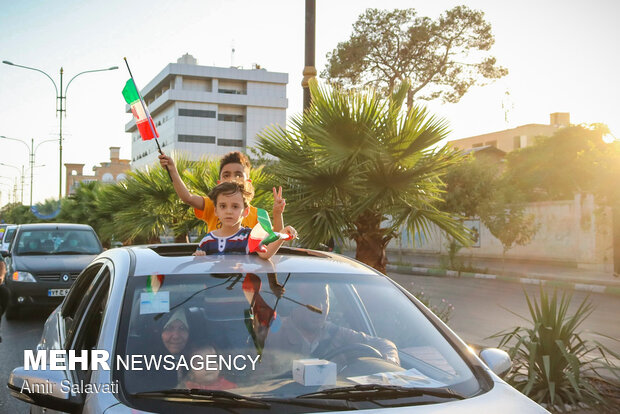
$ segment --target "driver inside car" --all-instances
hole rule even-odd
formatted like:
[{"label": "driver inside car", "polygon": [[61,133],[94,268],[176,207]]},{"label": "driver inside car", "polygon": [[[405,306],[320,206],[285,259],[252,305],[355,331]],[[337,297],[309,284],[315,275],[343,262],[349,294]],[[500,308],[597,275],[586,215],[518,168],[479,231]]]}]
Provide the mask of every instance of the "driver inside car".
[{"label": "driver inside car", "polygon": [[291,370],[293,360],[310,358],[331,359],[339,365],[343,363],[341,359],[356,353],[353,344],[359,344],[357,351],[367,345],[369,353],[362,351],[362,356],[374,356],[379,357],[396,365],[400,364],[397,347],[392,341],[370,335],[337,325],[327,320],[329,309],[329,292],[327,284],[317,284],[303,283],[297,285],[295,290],[298,298],[302,298],[307,305],[300,303],[292,309],[289,317],[282,319],[282,325],[276,333],[272,331],[267,335],[263,357],[263,367],[275,373],[282,373]]}]

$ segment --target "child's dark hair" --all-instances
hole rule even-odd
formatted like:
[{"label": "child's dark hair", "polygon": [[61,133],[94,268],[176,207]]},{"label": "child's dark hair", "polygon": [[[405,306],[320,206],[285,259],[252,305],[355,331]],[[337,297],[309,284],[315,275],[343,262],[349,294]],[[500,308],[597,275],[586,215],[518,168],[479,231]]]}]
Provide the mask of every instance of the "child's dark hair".
[{"label": "child's dark hair", "polygon": [[214,205],[217,205],[217,197],[222,194],[229,195],[240,193],[243,199],[244,207],[248,207],[254,195],[254,191],[253,187],[251,183],[246,181],[233,181],[231,182],[223,182],[219,184],[215,187],[209,192],[208,197],[212,200]]},{"label": "child's dark hair", "polygon": [[219,354],[219,351],[217,346],[212,342],[208,340],[202,340],[195,343],[189,347],[189,352],[190,354],[194,354],[198,351],[207,347],[212,348],[215,352],[215,354]]},{"label": "child's dark hair", "polygon": [[243,166],[247,176],[249,177],[251,168],[251,164],[247,156],[242,153],[238,151],[233,151],[224,155],[220,160],[219,174],[221,178],[221,173],[224,166],[231,163],[237,163]]}]

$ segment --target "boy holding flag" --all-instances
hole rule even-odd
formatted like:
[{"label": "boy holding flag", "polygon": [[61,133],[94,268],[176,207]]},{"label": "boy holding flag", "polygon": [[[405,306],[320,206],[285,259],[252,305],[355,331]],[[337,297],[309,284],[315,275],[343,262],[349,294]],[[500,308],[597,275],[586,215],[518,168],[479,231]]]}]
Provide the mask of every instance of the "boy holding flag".
[{"label": "boy holding flag", "polygon": [[[221,228],[222,224],[215,213],[215,209],[214,202],[208,197],[191,194],[183,182],[171,157],[161,153],[159,157],[162,167],[167,168],[171,176],[174,188],[180,199],[194,208],[194,212],[196,217],[206,222],[208,228],[208,232]],[[218,184],[225,182],[235,181],[250,182],[249,177],[251,166],[249,159],[243,154],[237,151],[226,153],[220,160],[220,168]],[[283,227],[283,213],[286,203],[282,196],[282,187],[277,190],[273,187],[274,203],[272,212],[273,216],[273,230],[280,231]],[[242,222],[242,226],[253,228],[258,222],[256,207],[250,205],[248,213],[244,218]]]}]

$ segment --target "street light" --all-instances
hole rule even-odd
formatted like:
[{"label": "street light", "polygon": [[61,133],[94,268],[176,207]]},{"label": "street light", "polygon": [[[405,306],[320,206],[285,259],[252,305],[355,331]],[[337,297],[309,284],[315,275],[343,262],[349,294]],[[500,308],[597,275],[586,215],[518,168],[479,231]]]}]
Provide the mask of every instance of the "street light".
[{"label": "street light", "polygon": [[[39,142],[35,148],[34,145],[34,139],[31,139],[31,144],[30,146],[24,141],[20,139],[8,137],[2,135],[0,138],[16,141],[20,142],[25,145],[28,150],[29,154],[30,174],[30,206],[32,206],[33,188],[33,172],[35,160],[35,156],[36,152],[40,145],[44,143],[49,142],[55,141],[55,139],[50,139]],[[23,196],[22,201],[23,203]],[[60,197],[59,200],[60,203]]]},{"label": "street light", "polygon": [[81,72],[72,77],[66,86],[63,93],[63,67],[60,68],[60,88],[58,88],[52,77],[45,72],[39,69],[13,63],[9,61],[1,61],[5,64],[32,70],[39,72],[43,74],[52,81],[56,92],[56,112],[60,113],[59,128],[59,203],[62,196],[62,113],[65,112],[65,118],[66,116],[66,100],[67,90],[72,81],[77,77],[83,74],[97,72],[113,70],[118,69],[118,66],[113,66],[108,68],[89,70]]},{"label": "street light", "polygon": [[[20,170],[21,172],[21,185],[22,183],[21,190],[21,194],[20,199],[21,197],[21,203],[24,204],[24,168],[23,164],[21,169],[15,165],[7,164],[0,162],[0,165],[7,167],[15,168],[19,174]],[[15,180],[15,192],[17,193],[17,177]],[[16,193],[15,197],[17,197]]]},{"label": "street light", "polygon": [[[21,194],[20,196],[21,200],[22,205],[23,203],[23,197],[24,177],[24,167],[22,164],[21,171]],[[16,166],[0,162],[0,165],[3,166],[10,167],[18,170],[18,174],[20,172],[20,168]]]}]

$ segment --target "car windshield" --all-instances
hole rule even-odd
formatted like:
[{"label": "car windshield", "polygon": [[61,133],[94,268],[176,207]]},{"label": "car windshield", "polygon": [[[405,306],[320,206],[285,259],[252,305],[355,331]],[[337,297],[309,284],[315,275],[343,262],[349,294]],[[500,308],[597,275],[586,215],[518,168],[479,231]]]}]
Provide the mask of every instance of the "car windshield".
[{"label": "car windshield", "polygon": [[160,391],[175,389],[225,390],[250,398],[289,399],[338,387],[362,387],[370,384],[454,391],[463,396],[471,396],[480,391],[479,382],[460,355],[410,299],[387,279],[370,274],[238,274],[149,275],[132,277],[127,286],[115,358],[118,369],[115,373],[126,393],[140,396],[169,395]]},{"label": "car windshield", "polygon": [[90,230],[61,230],[52,229],[50,230],[34,230],[20,231],[18,239],[14,248],[15,255],[53,255],[86,254],[90,255],[100,253],[102,249],[94,232]]}]

